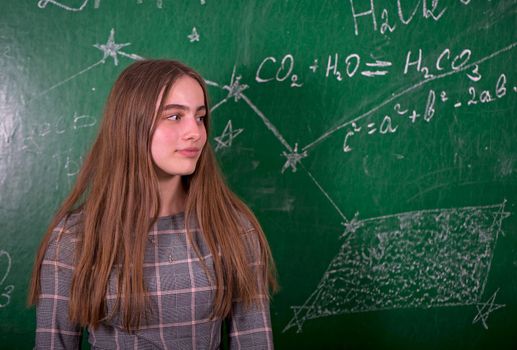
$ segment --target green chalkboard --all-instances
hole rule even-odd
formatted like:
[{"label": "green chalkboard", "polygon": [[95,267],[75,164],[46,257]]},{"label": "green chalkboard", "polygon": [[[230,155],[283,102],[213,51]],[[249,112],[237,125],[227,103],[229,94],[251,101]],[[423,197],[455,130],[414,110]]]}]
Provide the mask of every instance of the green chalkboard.
[{"label": "green chalkboard", "polygon": [[517,0],[470,1],[290,0],[49,0],[3,1],[0,7],[0,348],[32,349],[34,339],[34,311],[24,306],[34,253],[52,215],[72,185],[84,155],[95,137],[106,96],[117,75],[135,59],[168,57],[181,60],[198,69],[208,82],[213,116],[213,133],[209,137],[232,188],[251,206],[261,222],[272,247],[282,288],[272,301],[272,318],[277,349],[488,349],[516,349],[517,343],[517,156]]}]

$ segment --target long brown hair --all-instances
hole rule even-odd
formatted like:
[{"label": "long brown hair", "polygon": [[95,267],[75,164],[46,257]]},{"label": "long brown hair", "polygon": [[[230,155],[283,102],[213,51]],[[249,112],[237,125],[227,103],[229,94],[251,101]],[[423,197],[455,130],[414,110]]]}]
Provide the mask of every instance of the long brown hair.
[{"label": "long brown hair", "polygon": [[[41,243],[34,265],[28,300],[30,305],[37,304],[40,291],[40,270],[52,233],[56,226],[75,212],[81,213],[80,237],[76,250],[76,261],[70,292],[70,319],[82,326],[97,326],[106,316],[105,297],[109,278],[116,265],[118,283],[116,308],[127,331],[139,328],[146,309],[146,298],[143,271],[143,261],[148,232],[156,221],[160,210],[158,183],[150,151],[151,139],[166,96],[178,77],[187,76],[194,78],[203,89],[207,108],[208,102],[206,87],[203,78],[191,68],[177,61],[165,60],[147,60],[133,63],[122,72],[109,94],[98,136],[86,158],[73,188],[53,218]],[[210,278],[216,287],[212,317],[223,318],[231,311],[232,301],[239,297],[248,307],[261,298],[269,299],[269,292],[276,288],[273,259],[264,234],[256,218],[246,205],[228,188],[219,170],[211,147],[208,142],[203,149],[194,173],[182,178],[187,194],[185,213],[188,237],[200,257],[199,251],[188,225],[191,217],[195,218],[213,257],[215,278]],[[245,225],[243,221],[248,221],[254,229],[258,245],[255,249],[256,259],[262,267],[257,286],[257,277],[250,264],[249,249],[242,238]],[[204,122],[208,135],[210,119],[208,112]],[[163,96],[157,113],[156,101]]]}]

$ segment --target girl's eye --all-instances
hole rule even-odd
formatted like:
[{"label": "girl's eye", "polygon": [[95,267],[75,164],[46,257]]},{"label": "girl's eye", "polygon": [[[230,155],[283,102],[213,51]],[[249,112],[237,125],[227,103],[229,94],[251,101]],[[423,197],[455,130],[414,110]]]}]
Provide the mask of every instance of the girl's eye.
[{"label": "girl's eye", "polygon": [[177,121],[181,119],[181,116],[180,116],[176,114],[172,115],[167,117],[168,120]]},{"label": "girl's eye", "polygon": [[197,120],[199,123],[203,123],[205,121],[206,117],[207,116],[199,116],[198,115]]}]

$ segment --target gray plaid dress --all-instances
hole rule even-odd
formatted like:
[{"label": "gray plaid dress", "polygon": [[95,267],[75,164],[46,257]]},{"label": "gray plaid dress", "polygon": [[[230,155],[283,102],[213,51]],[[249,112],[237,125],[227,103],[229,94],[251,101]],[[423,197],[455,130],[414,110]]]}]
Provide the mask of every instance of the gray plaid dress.
[{"label": "gray plaid dress", "polygon": [[[230,349],[273,349],[273,339],[267,298],[258,299],[254,306],[245,310],[238,300],[234,301],[231,315],[225,320],[210,320],[215,288],[208,279],[196,254],[187,239],[183,213],[171,216],[160,217],[149,233],[144,260],[144,275],[151,311],[139,330],[131,334],[123,330],[120,319],[116,315],[103,323],[96,329],[90,328],[88,341],[94,349],[220,349],[222,323],[227,321]],[[79,326],[70,322],[68,316],[69,294],[74,266],[75,248],[78,237],[73,228],[78,220],[78,214],[69,217],[65,228],[63,221],[55,228],[41,268],[41,293],[37,307],[36,349],[79,349],[81,340],[81,330]],[[209,270],[213,274],[213,259],[198,229],[193,235],[208,266]],[[110,278],[106,299],[108,313],[112,310],[115,300],[115,278]],[[257,252],[257,242],[254,230],[249,226],[243,238],[252,252]],[[250,264],[257,269],[262,267],[250,256]]]}]

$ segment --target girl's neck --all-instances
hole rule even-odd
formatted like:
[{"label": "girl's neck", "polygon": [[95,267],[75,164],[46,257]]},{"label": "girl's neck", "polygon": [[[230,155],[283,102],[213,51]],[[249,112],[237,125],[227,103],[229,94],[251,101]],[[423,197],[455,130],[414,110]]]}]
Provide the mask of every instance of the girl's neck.
[{"label": "girl's neck", "polygon": [[187,196],[181,180],[181,176],[177,175],[166,179],[159,179],[160,208],[159,216],[167,216],[176,214],[184,211],[185,209],[186,198]]}]

